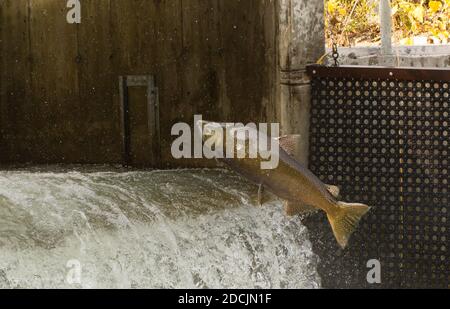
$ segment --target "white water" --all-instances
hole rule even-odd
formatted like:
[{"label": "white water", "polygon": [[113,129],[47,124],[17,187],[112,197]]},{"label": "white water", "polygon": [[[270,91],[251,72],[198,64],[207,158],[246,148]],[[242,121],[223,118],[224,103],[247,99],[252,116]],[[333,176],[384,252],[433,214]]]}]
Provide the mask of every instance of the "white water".
[{"label": "white water", "polygon": [[[0,171],[0,287],[9,288],[318,288],[321,281],[316,270],[317,258],[312,252],[307,231],[298,218],[285,218],[280,201],[276,201],[261,207],[255,207],[256,188],[231,172],[219,170],[148,171],[132,172],[91,169],[63,170],[58,167],[45,170],[34,169],[7,171]],[[81,282],[72,284],[68,283],[78,269],[66,267],[70,260],[80,261],[81,269]]]}]

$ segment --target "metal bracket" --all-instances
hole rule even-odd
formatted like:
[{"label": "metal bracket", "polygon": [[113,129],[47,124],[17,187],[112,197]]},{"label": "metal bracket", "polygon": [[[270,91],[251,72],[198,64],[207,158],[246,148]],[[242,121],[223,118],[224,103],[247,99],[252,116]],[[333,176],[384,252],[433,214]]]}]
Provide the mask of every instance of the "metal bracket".
[{"label": "metal bracket", "polygon": [[152,151],[153,165],[160,161],[160,152],[159,148],[160,142],[160,130],[159,107],[159,94],[154,75],[131,75],[129,76],[120,76],[119,79],[120,101],[121,125],[122,149],[122,154],[123,166],[128,167],[131,162],[130,158],[131,146],[131,142],[130,137],[131,131],[129,115],[129,87],[147,87],[147,113],[149,136],[152,146]]}]

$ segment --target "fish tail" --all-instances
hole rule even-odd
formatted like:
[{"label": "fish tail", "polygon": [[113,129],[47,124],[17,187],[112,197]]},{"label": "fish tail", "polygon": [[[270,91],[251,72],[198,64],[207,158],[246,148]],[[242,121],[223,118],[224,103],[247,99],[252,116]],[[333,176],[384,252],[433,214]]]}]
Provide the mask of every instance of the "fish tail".
[{"label": "fish tail", "polygon": [[336,206],[337,206],[337,211],[334,211],[327,214],[330,223],[335,236],[340,246],[344,249],[347,247],[350,237],[356,229],[360,221],[365,214],[370,210],[369,206],[362,204],[353,204],[341,202],[338,202]]}]

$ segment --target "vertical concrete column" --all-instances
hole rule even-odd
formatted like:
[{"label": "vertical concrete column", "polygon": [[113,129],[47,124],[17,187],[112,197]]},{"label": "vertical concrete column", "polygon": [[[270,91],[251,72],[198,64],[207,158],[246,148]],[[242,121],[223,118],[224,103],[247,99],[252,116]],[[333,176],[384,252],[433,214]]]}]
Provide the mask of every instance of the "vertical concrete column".
[{"label": "vertical concrete column", "polygon": [[281,129],[283,134],[297,134],[301,135],[300,144],[297,150],[297,156],[303,163],[308,164],[309,134],[310,99],[310,81],[306,73],[306,64],[315,63],[325,52],[324,9],[324,1],[298,0],[279,0],[279,11],[280,15],[279,20],[279,48],[280,70],[280,91]]},{"label": "vertical concrete column", "polygon": [[380,20],[381,36],[382,56],[390,56],[393,54],[392,45],[392,18],[391,5],[390,0],[380,0]]},{"label": "vertical concrete column", "polygon": [[381,40],[381,50],[380,65],[387,66],[395,66],[396,60],[393,52],[392,43],[392,19],[391,0],[380,0],[379,9],[380,20]]}]

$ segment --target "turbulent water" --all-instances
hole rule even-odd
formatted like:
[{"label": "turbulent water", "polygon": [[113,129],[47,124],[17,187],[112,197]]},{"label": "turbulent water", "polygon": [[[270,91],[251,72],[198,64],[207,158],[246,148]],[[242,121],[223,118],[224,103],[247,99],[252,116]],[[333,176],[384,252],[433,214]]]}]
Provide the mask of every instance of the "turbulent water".
[{"label": "turbulent water", "polygon": [[298,218],[285,218],[280,201],[271,202],[262,207],[255,207],[256,188],[230,171],[218,170],[146,171],[132,171],[76,168],[68,170],[50,168],[45,170],[35,169],[0,171],[0,287],[7,288],[304,288],[320,288],[320,279],[316,271],[317,258],[312,252],[307,231]]}]

